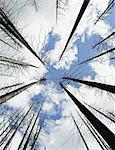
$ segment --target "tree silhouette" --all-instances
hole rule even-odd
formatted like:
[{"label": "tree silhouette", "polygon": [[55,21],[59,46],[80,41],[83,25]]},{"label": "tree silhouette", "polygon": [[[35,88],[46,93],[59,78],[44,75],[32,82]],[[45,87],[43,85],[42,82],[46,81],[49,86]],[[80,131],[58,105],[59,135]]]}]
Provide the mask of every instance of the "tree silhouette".
[{"label": "tree silhouette", "polygon": [[79,109],[85,116],[90,122],[99,133],[104,139],[113,150],[115,147],[115,142],[114,144],[115,138],[115,134],[112,133],[104,124],[91,113],[88,109],[75,98],[62,84],[61,82],[60,84],[61,86],[70,97],[72,99]]},{"label": "tree silhouette", "polygon": [[[78,134],[74,133],[82,142],[82,146],[80,149],[84,148],[88,150],[92,150],[90,143],[91,141],[93,146],[98,146],[103,150],[115,150],[115,136],[113,128],[115,121],[115,113],[110,108],[106,109],[100,105],[98,108],[95,100],[95,105],[87,104],[84,97],[83,102],[73,94],[73,91],[78,91],[82,89],[82,85],[86,85],[86,88],[89,87],[107,92],[108,97],[110,93],[114,100],[115,88],[114,84],[101,83],[100,79],[97,83],[98,70],[97,73],[88,63],[96,58],[100,58],[106,54],[113,54],[115,49],[114,46],[114,25],[113,21],[109,23],[104,20],[100,20],[110,12],[114,6],[114,0],[102,2],[108,4],[104,11],[100,14],[101,7],[99,2],[95,2],[88,0],[83,0],[82,6],[79,2],[64,0],[56,0],[48,3],[44,1],[30,0],[19,1],[15,0],[10,1],[1,0],[0,3],[0,78],[0,144],[0,150],[12,149],[12,145],[16,145],[16,149],[21,150],[32,149],[30,150],[44,149],[46,150],[49,145],[48,149],[55,149],[54,144],[58,145],[58,141],[62,143],[65,139],[67,128],[71,130],[73,123]],[[71,24],[70,20],[74,17],[72,2],[74,5],[78,4],[78,7],[74,6],[76,9],[80,9],[74,24],[70,33],[69,32],[69,37],[66,37],[68,30],[63,34],[64,27],[66,30],[66,21]],[[98,55],[90,51],[92,56],[85,60],[81,60],[81,57],[87,55],[89,49],[96,48],[100,50],[100,45],[102,48]],[[107,27],[108,35],[103,37],[103,33],[99,33],[101,30],[101,25],[98,27],[98,22],[106,23]],[[73,50],[69,55],[60,62],[71,40],[73,43],[71,49]],[[72,39],[82,19],[86,21],[79,27],[81,29],[80,33],[74,37],[77,39],[73,42]],[[92,42],[98,34],[103,38],[92,46]],[[64,47],[58,61],[55,57],[59,54],[57,48]],[[20,134],[19,141],[15,143],[14,141],[18,133]],[[93,10],[98,17],[94,23],[93,16]],[[61,45],[61,39],[63,42],[63,38],[67,39],[65,45]],[[74,48],[78,49],[78,54],[74,56]],[[10,103],[15,96],[16,105]],[[86,11],[90,12],[85,19],[83,17]],[[96,143],[93,145],[92,139],[89,139],[91,134]],[[108,122],[108,127],[103,123],[105,118]],[[33,20],[27,26],[29,19],[33,16]],[[71,139],[73,146],[76,143],[81,146],[78,140],[74,143]],[[93,76],[89,71],[94,71],[97,75]],[[21,31],[27,32],[27,37],[23,35]],[[94,80],[90,81],[89,82],[87,74]],[[110,65],[114,68],[114,64],[109,61]],[[24,103],[28,104],[25,107],[20,105]],[[82,31],[82,26],[86,26],[86,29]],[[82,47],[86,47],[86,51],[82,51]],[[69,124],[69,119],[71,120],[69,125],[65,123],[65,119]],[[114,101],[109,100],[113,106],[114,105]],[[70,67],[67,63],[72,60]],[[112,55],[111,60],[115,59],[114,55]],[[72,102],[75,106],[75,108],[71,107]],[[104,118],[101,121],[97,116]],[[106,72],[102,71],[105,75],[105,81],[106,79]],[[70,12],[65,10],[70,7]],[[79,123],[85,127],[85,128],[80,127]],[[106,44],[107,49],[102,46],[105,44]],[[71,86],[74,90],[72,91],[70,93]],[[64,15],[70,16],[67,19]],[[60,18],[62,14],[65,18]],[[114,82],[114,78],[109,77]],[[50,31],[49,24],[51,24],[51,29]],[[22,91],[25,95],[21,96]],[[25,97],[28,101],[24,102]],[[82,70],[80,74],[78,69]],[[66,87],[66,83],[68,83],[68,88]],[[89,137],[86,139],[85,134]],[[79,74],[79,77],[75,75],[75,74]],[[86,93],[90,97],[90,93]],[[60,130],[62,134],[60,138]],[[53,136],[57,132],[58,135]],[[43,8],[38,6],[43,5]],[[65,75],[70,73],[70,76]],[[52,32],[51,36],[48,35]],[[69,110],[71,113],[68,115]],[[98,32],[96,28],[99,28]],[[80,62],[77,58],[80,58]],[[85,95],[79,95],[82,97]],[[64,128],[62,126],[63,122]]]}]

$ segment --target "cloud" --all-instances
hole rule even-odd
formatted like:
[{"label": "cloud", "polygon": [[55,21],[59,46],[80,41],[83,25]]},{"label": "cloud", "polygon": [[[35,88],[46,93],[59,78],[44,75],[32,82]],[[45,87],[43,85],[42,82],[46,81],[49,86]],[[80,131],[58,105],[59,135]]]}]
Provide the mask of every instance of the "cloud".
[{"label": "cloud", "polygon": [[[61,68],[63,70],[65,69],[66,71],[70,69],[72,64],[78,59],[77,56],[78,52],[77,47],[77,43],[75,46],[75,42],[78,36],[82,36],[82,42],[85,42],[85,34],[87,38],[97,34],[104,38],[111,28],[111,26],[104,21],[106,20],[102,20],[98,22],[97,26],[92,25],[100,12],[105,9],[109,1],[110,0],[100,1],[91,1],[89,7],[86,11],[65,53],[61,61],[58,62],[59,58],[76,18],[83,1],[77,1],[73,0],[69,1],[68,5],[65,9],[68,13],[62,12],[65,14],[61,16],[56,27],[55,24],[55,17],[54,13],[55,9],[55,1],[51,0],[47,2],[45,0],[40,3],[40,7],[37,13],[33,12],[33,8],[27,6],[23,14],[18,22],[19,28],[29,24],[23,31],[23,35],[28,35],[26,38],[33,46],[38,54],[41,50],[44,39],[53,28],[53,33],[59,35],[60,39],[59,41],[56,41],[54,49],[49,51],[46,55],[50,61],[50,64],[58,70]],[[46,98],[43,109],[48,115],[52,115],[56,114],[55,106],[58,105],[61,109],[61,118],[54,121],[53,119],[46,120],[47,130],[51,131],[47,134],[44,129],[42,132],[45,134],[41,135],[41,140],[48,150],[68,150],[72,150],[76,149],[83,150],[83,143],[80,137],[78,131],[74,127],[74,125],[70,117],[70,110],[74,114],[82,132],[90,146],[94,145],[92,148],[96,147],[95,150],[99,148],[89,132],[86,128],[81,122],[76,114],[77,107],[64,91],[61,91],[57,85],[53,82],[49,82],[44,85],[38,85],[34,86],[18,95],[7,102],[8,106],[12,106],[17,108],[21,106],[22,107],[27,104],[29,105],[30,100],[37,94],[42,93],[43,97]],[[88,103],[88,104],[103,108],[105,110],[113,111],[115,109],[114,102],[114,95],[110,96],[107,92],[99,92],[99,90],[82,85],[78,89],[73,86],[69,85],[67,87],[76,97],[79,101]],[[102,57],[90,63],[91,68],[96,74],[94,81],[96,81],[109,84],[114,85],[115,81],[114,75],[115,66],[111,65],[109,59],[109,54]],[[35,77],[38,79],[47,73],[48,69],[43,67],[29,51],[24,48],[21,53],[19,56],[23,54],[25,57],[25,62],[29,62],[39,67],[38,71],[31,68],[24,74],[18,75],[18,80],[23,81],[27,83]],[[113,131],[113,124],[103,118],[103,122]],[[18,143],[20,139],[20,135],[18,132],[14,141],[14,143]],[[91,76],[87,76],[89,77],[84,77],[85,80],[91,80]],[[7,82],[11,83],[12,80],[14,82],[13,78]],[[14,149],[15,145],[16,144],[12,145],[12,149]],[[4,85],[6,82],[3,83],[1,78],[1,81]],[[102,61],[106,59],[108,61]],[[6,80],[5,77],[2,78]]]}]

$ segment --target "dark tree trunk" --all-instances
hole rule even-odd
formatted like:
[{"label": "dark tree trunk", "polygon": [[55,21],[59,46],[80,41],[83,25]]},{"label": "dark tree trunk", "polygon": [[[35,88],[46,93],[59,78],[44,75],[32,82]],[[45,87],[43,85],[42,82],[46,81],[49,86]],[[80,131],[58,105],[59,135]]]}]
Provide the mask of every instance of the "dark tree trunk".
[{"label": "dark tree trunk", "polygon": [[17,131],[24,120],[31,110],[33,106],[33,104],[28,110],[24,116],[21,120],[19,124],[18,125],[10,138],[3,149],[4,150],[6,150],[10,144]]},{"label": "dark tree trunk", "polygon": [[93,46],[94,49],[96,47],[108,39],[115,34],[115,32],[112,32],[112,33],[102,40]]},{"label": "dark tree trunk", "polygon": [[88,146],[80,130],[72,114],[71,115],[71,116],[76,127],[82,139],[85,146],[87,150],[89,150]]},{"label": "dark tree trunk", "polygon": [[7,101],[17,95],[29,88],[34,85],[39,83],[39,81],[35,81],[37,82],[33,82],[29,84],[23,86],[19,88],[5,94],[1,96],[0,97],[0,104],[1,104]]},{"label": "dark tree trunk", "polygon": [[107,7],[98,18],[95,22],[94,24],[95,24],[100,20],[102,16],[106,13],[112,8],[114,4],[114,0],[110,1],[110,3]]},{"label": "dark tree trunk", "polygon": [[[88,126],[88,123],[85,122],[85,120],[81,116],[79,113],[78,114],[81,119],[84,123],[86,125],[90,132],[91,132],[91,134],[93,135],[99,145],[100,145],[101,148],[102,148],[102,150],[105,150],[105,148],[108,150],[104,142],[103,141],[100,136],[96,133],[96,131],[92,128],[92,126],[89,124],[89,126]],[[89,127],[89,126],[91,126]],[[105,147],[105,148],[104,148]]]},{"label": "dark tree trunk", "polygon": [[98,55],[88,59],[80,63],[81,64],[83,64],[94,59],[104,55],[108,53],[113,52],[115,49],[115,48],[111,48],[113,49],[110,49]]},{"label": "dark tree trunk", "polygon": [[82,80],[74,78],[69,77],[65,77],[62,79],[70,80],[74,82],[76,82],[89,86],[93,88],[97,88],[111,93],[115,94],[115,86],[111,85],[109,85],[101,83],[90,81]]},{"label": "dark tree trunk", "polygon": [[2,24],[5,29],[17,39],[30,51],[33,55],[37,57],[42,64],[45,65],[43,61],[41,59],[31,47],[28,43],[18,31],[9,19],[4,12],[0,9],[0,14],[2,17],[2,19],[0,23]]},{"label": "dark tree trunk", "polygon": [[74,97],[74,95],[73,95],[60,83],[61,86],[70,97],[77,106],[79,109],[85,116],[93,126],[104,139],[113,150],[115,149],[115,134],[110,131],[105,125],[90,112],[87,108]]},{"label": "dark tree trunk", "polygon": [[91,0],[84,0],[84,1],[80,10],[77,18],[75,22],[71,32],[65,46],[63,51],[59,59],[60,61],[62,57],[71,39],[80,21],[88,5],[90,1]]}]

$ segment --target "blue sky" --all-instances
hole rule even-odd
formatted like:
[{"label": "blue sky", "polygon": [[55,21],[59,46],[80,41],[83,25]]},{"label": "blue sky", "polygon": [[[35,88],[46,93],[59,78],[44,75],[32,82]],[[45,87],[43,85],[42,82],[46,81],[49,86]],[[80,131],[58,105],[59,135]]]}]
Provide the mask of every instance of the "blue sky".
[{"label": "blue sky", "polygon": [[[46,80],[47,78],[46,84],[52,82],[57,85],[60,86],[59,83],[61,78],[65,76],[67,76],[79,78],[81,79],[90,75],[91,79],[95,79],[96,73],[93,69],[92,71],[91,65],[89,63],[81,64],[79,67],[79,63],[92,57],[95,56],[96,51],[98,51],[98,53],[101,53],[105,48],[109,48],[110,47],[106,45],[106,42],[104,42],[106,46],[102,45],[98,46],[98,50],[92,48],[96,43],[102,39],[100,35],[98,34],[93,34],[90,36],[87,35],[87,30],[86,33],[84,36],[84,40],[82,40],[83,36],[82,38],[83,35],[79,36],[75,35],[76,37],[76,41],[72,45],[78,49],[78,56],[77,54],[78,60],[71,64],[69,70],[62,69],[62,68],[57,69],[53,66],[55,65],[50,63],[48,64],[47,65],[47,73],[45,74]],[[54,31],[52,29],[48,34],[48,39],[45,45],[43,46],[43,50],[46,52],[52,51],[55,47],[56,43],[60,41],[60,36],[52,32]],[[55,115],[48,116],[48,118],[46,119],[57,120],[61,118],[61,109],[59,106],[55,106],[54,108],[56,113]],[[113,29],[114,23],[108,20],[115,16],[114,13],[109,12],[111,13],[106,17],[105,18],[105,19]],[[41,94],[34,96],[35,100],[37,98],[38,100],[43,99],[44,96]],[[79,84],[78,86],[76,82],[75,84],[71,82],[71,85],[79,87]],[[111,60],[110,63],[113,64],[114,64],[114,60]],[[108,16],[111,16],[111,18],[110,17]]]},{"label": "blue sky", "polygon": [[[102,8],[105,9],[109,0],[101,2],[92,0],[90,5],[83,19],[77,29],[73,37],[68,46],[67,51],[67,57],[63,57],[62,62],[58,62],[57,58],[61,53],[63,49],[66,39],[70,33],[72,27],[76,17],[79,9],[82,3],[81,1],[77,2],[73,0],[68,5],[67,12],[61,18],[56,26],[55,17],[53,19],[52,15],[54,15],[53,11],[55,4],[53,0],[49,0],[51,1],[46,5],[45,1],[42,2],[38,12],[33,11],[32,7],[26,7],[27,11],[22,17],[21,15],[20,21],[23,26],[29,24],[27,28],[25,28],[25,35],[28,35],[27,39],[31,44],[31,35],[34,35],[36,40],[35,42],[38,41],[38,34],[41,30],[41,23],[44,30],[46,31],[42,31],[40,35],[41,37],[41,43],[43,43],[45,35],[47,40],[41,49],[49,59],[46,69],[41,65],[41,63],[36,61],[27,51],[16,54],[14,56],[21,58],[21,55],[25,56],[25,60],[34,64],[40,68],[37,71],[32,69],[28,70],[24,75],[21,71],[22,75],[17,77],[21,81],[23,80],[28,83],[32,78],[36,77],[37,79],[44,76],[46,80],[42,85],[38,85],[29,89],[24,93],[15,98],[4,106],[4,110],[12,112],[18,108],[20,103],[25,106],[26,102],[28,105],[34,101],[40,105],[45,98],[44,106],[43,110],[40,115],[41,121],[45,114],[46,118],[45,124],[43,128],[43,134],[40,139],[40,144],[46,145],[48,150],[59,150],[58,146],[65,142],[68,137],[70,132],[74,128],[70,120],[69,112],[72,111],[77,118],[76,112],[76,108],[61,88],[59,84],[64,76],[75,77],[79,79],[83,79],[83,78],[101,82],[106,82],[113,85],[112,78],[113,80],[115,61],[110,59],[109,64],[101,64],[101,56],[99,61],[93,61],[83,64],[79,65],[79,63],[89,58],[94,56],[98,53],[100,53],[107,48],[111,48],[112,46],[108,44],[101,45],[96,49],[92,49],[92,46],[103,38],[114,29],[115,23],[113,19],[115,15],[113,8],[108,14],[108,15],[103,17],[96,27],[93,26],[92,23],[99,15]],[[104,107],[105,105],[110,103],[104,100],[111,99],[106,94],[99,98],[98,92],[94,89],[85,88],[81,85],[73,82],[69,82],[69,87],[72,92],[77,96],[80,101],[85,100],[86,102]],[[65,147],[60,148],[60,150],[70,150],[70,146],[74,150],[75,146],[75,139],[72,140],[73,144],[65,144]],[[78,124],[82,128],[81,123],[78,118]],[[79,90],[83,95],[77,93],[79,87]],[[79,139],[79,135],[77,134],[77,139],[82,144]],[[36,145],[36,150],[39,150],[39,146]],[[32,12],[29,17],[27,17],[29,12]],[[68,86],[68,81],[63,84]],[[36,113],[38,110],[38,106],[35,109]],[[105,59],[109,60],[109,57],[106,56]],[[63,61],[66,64],[63,68]],[[83,132],[85,136],[85,127],[84,128]],[[109,105],[113,105],[112,100]],[[78,145],[78,150],[82,150],[81,149]],[[5,51],[4,55],[9,53]],[[90,140],[89,138],[89,145],[91,146]],[[67,61],[70,57],[69,64]],[[111,72],[110,76],[107,72]],[[72,53],[75,54],[73,58]],[[12,81],[16,81],[13,78]],[[7,78],[8,82],[10,82]],[[52,57],[51,59],[50,54]],[[91,11],[94,10],[94,12]],[[71,53],[68,52],[71,51]]]}]

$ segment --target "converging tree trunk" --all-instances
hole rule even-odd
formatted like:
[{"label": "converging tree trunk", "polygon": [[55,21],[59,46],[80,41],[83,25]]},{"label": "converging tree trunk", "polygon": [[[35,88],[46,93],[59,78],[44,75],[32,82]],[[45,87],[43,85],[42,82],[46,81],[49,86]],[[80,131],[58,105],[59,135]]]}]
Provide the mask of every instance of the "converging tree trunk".
[{"label": "converging tree trunk", "polygon": [[[5,142],[6,138],[8,138],[8,136],[10,136],[12,133],[13,132],[13,129],[16,126],[20,119],[22,118],[19,118],[20,115],[22,115],[22,116],[25,115],[25,112],[23,112],[24,108],[22,109],[22,111],[19,112],[19,113],[15,116],[15,118],[12,120],[12,123],[9,124],[5,129],[5,130],[3,130],[3,132],[0,134],[0,136],[4,136],[1,138],[1,141],[0,141],[0,147]],[[23,112],[23,113],[22,112]],[[4,135],[5,134],[5,135]]]},{"label": "converging tree trunk", "polygon": [[19,50],[10,44],[1,39],[0,40],[1,42],[7,45],[13,49],[17,51],[19,51]]},{"label": "converging tree trunk", "polygon": [[20,121],[18,125],[10,138],[4,147],[3,150],[6,150],[11,142],[17,131],[24,120],[31,110],[33,106],[33,104],[28,110],[24,116]]},{"label": "converging tree trunk", "polygon": [[56,22],[57,24],[58,16],[58,12],[59,4],[59,0],[56,0]]},{"label": "converging tree trunk", "polygon": [[0,88],[0,92],[2,90],[4,90],[14,87],[24,84],[22,83],[24,82],[20,83],[19,83],[7,86]]},{"label": "converging tree trunk", "polygon": [[65,46],[63,51],[59,59],[60,61],[62,57],[71,39],[80,21],[88,5],[90,1],[91,0],[84,0],[84,1],[80,10],[77,18],[75,22],[71,32]]},{"label": "converging tree trunk", "polygon": [[76,82],[89,86],[93,88],[97,88],[111,93],[115,94],[115,86],[101,83],[90,81],[82,80],[74,78],[68,77],[63,77],[63,79],[70,80],[74,82]]},{"label": "converging tree trunk", "polygon": [[26,149],[28,145],[30,138],[31,135],[33,131],[38,118],[40,112],[39,111],[34,121],[30,131],[26,141],[23,147],[23,149]]},{"label": "converging tree trunk", "polygon": [[29,88],[34,85],[39,83],[41,81],[37,81],[33,82],[29,84],[23,86],[19,88],[5,94],[1,96],[0,97],[0,104],[1,104],[7,101],[17,95]]},{"label": "converging tree trunk", "polygon": [[115,120],[114,120],[110,117],[105,114],[99,110],[93,107],[92,106],[85,103],[87,105],[91,108],[94,109],[94,110],[102,115],[114,123],[115,123]]},{"label": "converging tree trunk", "polygon": [[30,121],[27,127],[22,139],[18,147],[18,150],[22,149],[24,141],[27,135],[29,129],[31,125],[35,115],[35,113],[34,113],[31,119],[30,120]]},{"label": "converging tree trunk", "polygon": [[43,61],[41,59],[31,47],[28,43],[18,31],[9,19],[6,15],[2,10],[0,7],[0,14],[2,17],[0,21],[0,25],[1,23],[5,29],[17,39],[30,51],[33,55],[37,57],[42,64],[45,65]]},{"label": "converging tree trunk", "polygon": [[[82,121],[84,122],[84,124],[85,124],[97,142],[100,146],[102,148],[102,150],[105,150],[106,147],[105,146],[103,143],[102,139],[99,136],[96,132],[94,132],[94,129],[91,129],[91,126],[89,127],[88,125],[78,112],[78,114]],[[105,148],[104,148],[105,147]]]},{"label": "converging tree trunk", "polygon": [[39,131],[37,127],[37,129],[33,139],[33,141],[31,145],[31,150],[32,150],[36,149],[34,148],[40,133],[45,120],[45,116],[40,124],[40,128],[38,124],[39,129]]},{"label": "converging tree trunk", "polygon": [[[21,109],[17,109],[8,119],[8,120],[1,124],[3,125],[0,127],[0,131],[1,130],[5,127],[8,122],[10,122],[11,118],[12,120],[14,116],[15,117],[20,111],[19,110]],[[0,135],[1,135],[1,134],[0,133]]]},{"label": "converging tree trunk", "polygon": [[[24,149],[24,144],[25,146],[26,147],[27,147],[31,134],[35,125],[36,123],[36,121],[34,125],[33,123],[33,126],[32,124],[32,122],[34,122],[35,113],[34,113],[32,118],[31,119],[30,123],[28,125],[26,130],[20,143],[18,147],[18,150],[23,149]],[[44,102],[45,101],[43,101],[39,109],[37,116],[35,120],[37,121],[38,118],[43,106]],[[31,124],[32,126],[34,127],[33,128],[31,128],[30,132],[29,129],[30,129]],[[24,142],[25,138],[26,139],[25,144]],[[29,131],[29,132],[29,135],[27,136],[28,132]],[[27,140],[26,138],[27,137]]]},{"label": "converging tree trunk", "polygon": [[74,95],[73,95],[64,87],[62,83],[60,83],[61,86],[64,90],[77,106],[79,109],[85,116],[93,126],[104,139],[112,149],[115,149],[115,134],[110,131],[105,125],[90,112],[87,108],[74,97]]},{"label": "converging tree trunk", "polygon": [[112,33],[102,40],[94,45],[93,48],[97,47],[99,45],[108,39],[115,34],[115,32],[112,32]]},{"label": "converging tree trunk", "polygon": [[22,61],[17,60],[10,58],[2,56],[0,56],[0,61],[13,64],[14,65],[16,65],[24,67],[30,67],[39,68],[36,66],[32,65],[28,63],[26,63]]},{"label": "converging tree trunk", "polygon": [[104,55],[108,53],[113,52],[115,49],[115,48],[112,48],[98,55],[88,59],[80,63],[81,64],[83,64],[94,59]]},{"label": "converging tree trunk", "polygon": [[94,24],[96,25],[96,24],[102,17],[103,15],[104,17],[104,13],[105,14],[112,8],[114,4],[114,0],[111,1],[111,0],[110,1],[110,2],[107,7],[98,18],[95,22]]},{"label": "converging tree trunk", "polygon": [[82,139],[85,146],[87,150],[89,150],[88,146],[80,130],[72,114],[71,115],[71,116],[76,127]]}]

